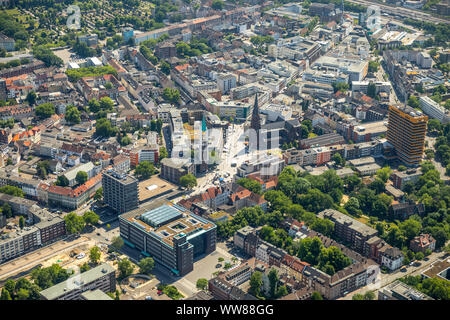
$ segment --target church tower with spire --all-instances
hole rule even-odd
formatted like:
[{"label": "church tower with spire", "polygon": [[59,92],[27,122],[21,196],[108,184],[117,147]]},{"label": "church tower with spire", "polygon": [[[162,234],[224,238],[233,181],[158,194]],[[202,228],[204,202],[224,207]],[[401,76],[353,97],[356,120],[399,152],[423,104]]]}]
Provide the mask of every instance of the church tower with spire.
[{"label": "church tower with spire", "polygon": [[259,108],[258,103],[258,93],[256,93],[253,110],[252,113],[251,124],[251,128],[255,130],[257,133],[261,129],[261,125]]},{"label": "church tower with spire", "polygon": [[258,102],[258,93],[256,93],[255,98],[254,105],[252,113],[251,124],[250,128],[254,130],[256,134],[257,142],[256,148],[259,149],[260,141],[258,140],[260,140],[259,136],[261,128],[261,123],[259,107]]}]

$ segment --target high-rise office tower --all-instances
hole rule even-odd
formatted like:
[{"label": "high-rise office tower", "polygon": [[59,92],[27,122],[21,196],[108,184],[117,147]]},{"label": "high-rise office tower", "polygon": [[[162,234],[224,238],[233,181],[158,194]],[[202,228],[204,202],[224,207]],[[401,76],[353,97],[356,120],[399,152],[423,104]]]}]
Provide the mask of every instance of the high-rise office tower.
[{"label": "high-rise office tower", "polygon": [[407,165],[410,166],[416,166],[421,162],[424,149],[425,136],[427,128],[428,117],[421,112],[414,109],[408,106],[389,106],[389,115],[387,135],[387,141],[394,146],[397,157]]},{"label": "high-rise office tower", "polygon": [[124,213],[137,208],[138,206],[138,181],[135,177],[130,176],[123,172],[111,169],[102,174],[102,182],[104,202],[118,213]]}]

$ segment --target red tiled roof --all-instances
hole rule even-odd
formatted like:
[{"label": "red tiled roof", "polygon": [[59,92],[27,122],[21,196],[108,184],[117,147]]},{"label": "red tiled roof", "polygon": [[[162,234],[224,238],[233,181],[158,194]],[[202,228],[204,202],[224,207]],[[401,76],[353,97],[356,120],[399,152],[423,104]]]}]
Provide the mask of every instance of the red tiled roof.
[{"label": "red tiled roof", "polygon": [[175,69],[178,71],[182,71],[186,69],[188,69],[186,68],[190,65],[188,64],[183,64],[185,65],[181,65],[175,66]]},{"label": "red tiled roof", "polygon": [[77,188],[73,189],[69,187],[64,187],[53,185],[48,187],[47,191],[50,193],[53,193],[68,197],[75,198],[80,196],[89,190],[102,180],[102,176],[103,175],[99,174],[86,181],[83,185],[78,186]]}]

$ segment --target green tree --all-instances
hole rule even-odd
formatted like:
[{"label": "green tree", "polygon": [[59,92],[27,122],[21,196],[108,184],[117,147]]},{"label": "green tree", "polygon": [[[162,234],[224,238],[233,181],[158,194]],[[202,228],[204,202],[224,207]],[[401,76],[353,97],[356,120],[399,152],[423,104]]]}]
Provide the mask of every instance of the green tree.
[{"label": "green tree", "polygon": [[19,220],[19,223],[20,229],[23,229],[25,225],[25,221],[22,215]]},{"label": "green tree", "polygon": [[369,72],[374,73],[378,71],[380,64],[376,61],[369,61],[369,66],[368,70]]},{"label": "green tree", "polygon": [[422,228],[421,223],[418,221],[411,218],[410,218],[401,223],[400,223],[399,227],[405,236],[407,240],[408,241],[409,241],[419,234]]},{"label": "green tree", "polygon": [[100,249],[96,246],[95,246],[90,249],[89,259],[90,257],[90,262],[95,265],[97,265],[99,262],[101,257],[101,253]]},{"label": "green tree", "polygon": [[327,219],[315,219],[315,220],[311,225],[311,229],[320,233],[328,237],[332,235],[334,230],[334,223],[331,221]]},{"label": "green tree", "polygon": [[101,200],[103,197],[103,188],[101,187],[98,189],[97,189],[94,195],[94,199],[97,201]]},{"label": "green tree", "polygon": [[192,174],[188,173],[190,174],[185,175],[180,178],[179,182],[182,187],[187,187],[185,188],[191,189],[196,186],[197,186],[197,181],[196,177]]},{"label": "green tree", "polygon": [[335,93],[337,93],[339,91],[346,92],[349,88],[349,84],[345,82],[333,82],[332,85],[333,88]]},{"label": "green tree", "polygon": [[85,183],[88,179],[88,174],[84,171],[78,171],[76,175],[75,179],[79,185],[81,185]]},{"label": "green tree", "polygon": [[326,272],[332,276],[335,272],[343,269],[351,264],[351,260],[343,254],[341,250],[334,246],[331,246],[327,248],[322,248],[318,258],[318,268]]},{"label": "green tree", "polygon": [[88,211],[83,214],[83,218],[86,224],[89,225],[93,225],[97,224],[100,218],[95,212],[91,211]]},{"label": "green tree", "polygon": [[63,60],[54,54],[52,50],[48,47],[43,45],[39,45],[34,47],[32,53],[33,51],[33,56],[37,59],[43,61],[46,65],[47,67],[52,66],[62,66],[63,64]]},{"label": "green tree", "polygon": [[421,252],[417,252],[415,256],[416,259],[419,260],[423,260],[424,258],[424,254]]},{"label": "green tree", "polygon": [[71,234],[75,233],[80,232],[84,229],[85,225],[85,221],[84,221],[83,217],[79,216],[76,213],[72,212],[70,213],[64,217],[66,226],[66,230],[68,234]]},{"label": "green tree", "polygon": [[129,276],[133,273],[134,269],[134,267],[131,262],[127,259],[125,258],[118,262],[119,276],[122,280],[123,279]]},{"label": "green tree", "polygon": [[224,2],[221,0],[213,0],[212,3],[211,7],[216,10],[222,10],[224,5]]},{"label": "green tree", "polygon": [[420,104],[419,105],[419,101],[417,97],[413,95],[412,95],[408,98],[407,103],[407,104],[413,108],[419,108]]},{"label": "green tree", "polygon": [[45,103],[40,105],[35,108],[35,113],[40,119],[44,119],[48,118],[54,114],[55,114],[55,108],[53,104],[51,103]]},{"label": "green tree", "polygon": [[153,258],[149,257],[147,257],[142,259],[141,259],[139,263],[139,267],[140,271],[139,272],[143,274],[150,275],[150,274],[153,269],[155,264]]},{"label": "green tree", "polygon": [[84,264],[80,266],[80,272],[82,273],[90,270],[91,269],[88,263],[86,261]]},{"label": "green tree", "polygon": [[380,169],[377,172],[377,177],[379,178],[385,183],[387,182],[392,172],[391,168],[388,166],[387,166]]},{"label": "green tree", "polygon": [[106,111],[112,111],[114,108],[114,103],[112,99],[108,97],[102,97],[99,101],[100,109]]},{"label": "green tree", "polygon": [[2,293],[0,297],[0,300],[12,300],[11,295],[7,289],[5,288],[3,288],[2,291]]},{"label": "green tree", "polygon": [[159,161],[161,161],[163,159],[168,157],[168,153],[166,148],[162,146],[161,148],[160,146],[159,153]]},{"label": "green tree", "polygon": [[70,105],[66,107],[65,120],[68,122],[73,124],[77,124],[81,122],[81,113],[78,109],[78,108],[72,105]]},{"label": "green tree", "polygon": [[23,288],[22,288],[18,290],[16,294],[16,300],[28,300],[29,296],[29,291]]},{"label": "green tree", "polygon": [[121,146],[125,146],[131,144],[132,140],[131,142],[131,139],[126,135],[124,136],[120,139],[120,142],[119,142]]},{"label": "green tree", "polygon": [[273,298],[277,297],[276,296],[276,292],[278,291],[278,287],[279,279],[278,273],[276,269],[273,268],[269,271],[268,276],[268,277],[270,285],[270,296]]},{"label": "green tree", "polygon": [[323,300],[323,298],[321,294],[319,292],[315,291],[314,291],[311,296],[311,300]]},{"label": "green tree", "polygon": [[385,182],[379,178],[377,177],[373,182],[369,184],[369,188],[375,191],[377,195],[385,191]]},{"label": "green tree", "polygon": [[60,175],[62,176],[58,176],[58,177],[55,184],[58,186],[60,186],[65,187],[69,185],[69,181],[67,177],[64,175]]},{"label": "green tree", "polygon": [[263,282],[262,278],[262,274],[260,271],[256,271],[251,275],[250,280],[250,289],[249,291],[253,296],[258,297],[260,296],[261,289]]},{"label": "green tree", "polygon": [[96,121],[96,133],[95,131],[96,136],[107,137],[115,136],[117,132],[117,128],[112,126],[110,121],[105,118],[101,118]]},{"label": "green tree", "polygon": [[8,279],[5,283],[3,289],[6,289],[13,297],[13,295],[16,290],[16,284],[14,280],[10,279]]},{"label": "green tree", "polygon": [[197,280],[196,285],[197,289],[202,290],[203,290],[207,289],[208,285],[208,280],[204,278],[201,278]]},{"label": "green tree", "polygon": [[115,251],[119,252],[122,247],[123,247],[124,243],[123,239],[120,237],[116,237],[112,239],[112,244],[111,242],[110,248]]},{"label": "green tree", "polygon": [[95,113],[96,113],[100,111],[100,105],[99,101],[94,98],[88,102],[89,111]]},{"label": "green tree", "polygon": [[37,97],[36,93],[34,91],[30,91],[27,95],[26,98],[26,100],[30,106],[33,106],[35,104]]},{"label": "green tree", "polygon": [[48,160],[43,160],[45,161],[41,161],[38,163],[36,168],[38,176],[42,179],[46,179],[48,171],[50,170],[50,165]]},{"label": "green tree", "polygon": [[352,296],[352,300],[365,300],[364,297],[364,295],[357,293],[359,294],[355,294]]},{"label": "green tree", "polygon": [[3,214],[7,219],[12,217],[12,210],[11,206],[7,203],[5,202],[0,208],[0,212],[4,213]]},{"label": "green tree", "polygon": [[369,291],[365,293],[364,296],[364,300],[373,300],[375,299],[375,295],[373,291]]},{"label": "green tree", "polygon": [[376,229],[378,232],[379,236],[381,236],[381,238],[384,234],[384,226],[383,224],[379,222],[379,223],[376,224]]},{"label": "green tree", "polygon": [[360,206],[358,198],[354,197],[352,197],[345,203],[344,208],[350,214],[356,216],[360,216],[362,213],[361,209],[360,211]]},{"label": "green tree", "polygon": [[332,158],[332,162],[333,160],[336,164],[336,165],[340,166],[344,166],[345,164],[345,159],[343,159],[343,158],[339,153],[335,153]]},{"label": "green tree", "polygon": [[393,225],[392,224],[387,235],[386,241],[391,245],[394,246],[399,247],[401,248],[404,242],[405,241],[404,236],[401,231],[397,226]]},{"label": "green tree", "polygon": [[247,178],[242,178],[238,180],[237,183],[243,187],[257,194],[262,194],[262,187],[260,183],[255,180],[254,180]]},{"label": "green tree", "polygon": [[154,164],[149,161],[142,161],[142,162],[138,164],[135,170],[135,176],[136,176],[140,179],[149,179],[155,172],[155,170],[153,165]]},{"label": "green tree", "polygon": [[21,188],[13,186],[5,185],[7,186],[0,187],[0,193],[2,193],[7,194],[12,196],[24,198],[24,193]]},{"label": "green tree", "polygon": [[372,82],[371,81],[368,85],[367,92],[367,96],[372,97],[370,98],[375,98],[376,96],[376,85]]},{"label": "green tree", "polygon": [[167,75],[171,74],[170,73],[170,69],[171,70],[170,64],[163,60],[161,60],[160,64],[160,68],[163,73]]},{"label": "green tree", "polygon": [[176,89],[170,88],[168,87],[164,89],[163,92],[162,96],[165,101],[176,104],[180,98],[180,94],[178,90]]}]

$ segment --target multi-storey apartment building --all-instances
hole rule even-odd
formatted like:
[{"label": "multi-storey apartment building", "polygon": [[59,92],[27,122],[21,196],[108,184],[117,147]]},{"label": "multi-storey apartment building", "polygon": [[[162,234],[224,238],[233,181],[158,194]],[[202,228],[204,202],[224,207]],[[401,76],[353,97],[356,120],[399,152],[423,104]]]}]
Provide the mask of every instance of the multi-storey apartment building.
[{"label": "multi-storey apartment building", "polygon": [[25,227],[24,229],[9,233],[0,237],[0,261],[2,262],[14,258],[34,249],[42,244],[39,229],[32,227]]},{"label": "multi-storey apartment building", "polygon": [[416,166],[421,162],[424,149],[425,136],[427,128],[428,117],[408,106],[389,106],[389,117],[387,135],[388,142],[394,146],[398,158],[408,166]]},{"label": "multi-storey apartment building", "polygon": [[102,178],[100,174],[98,174],[87,181],[83,184],[73,189],[70,187],[64,187],[53,185],[40,184],[40,200],[51,205],[61,206],[70,209],[75,209],[79,208],[82,204],[95,194],[96,190],[98,190],[102,185]]},{"label": "multi-storey apartment building", "polygon": [[366,241],[372,237],[377,235],[378,233],[376,230],[336,210],[330,209],[326,209],[318,214],[318,217],[324,219],[328,219],[334,223],[334,231],[336,235],[347,243],[349,243],[353,249],[362,254],[366,256],[368,255],[367,252]]},{"label": "multi-storey apartment building", "polygon": [[423,112],[432,118],[438,119],[441,122],[446,123],[450,121],[450,115],[448,111],[438,103],[433,100],[429,97],[425,96],[423,96],[419,98],[419,103],[421,108]]},{"label": "multi-storey apartment building", "polygon": [[75,275],[66,280],[40,292],[41,300],[82,300],[81,295],[87,291],[96,290],[100,290],[106,293],[111,292],[115,292],[116,288],[116,279],[115,274],[116,270],[109,263],[104,263],[96,267],[80,274]]}]

